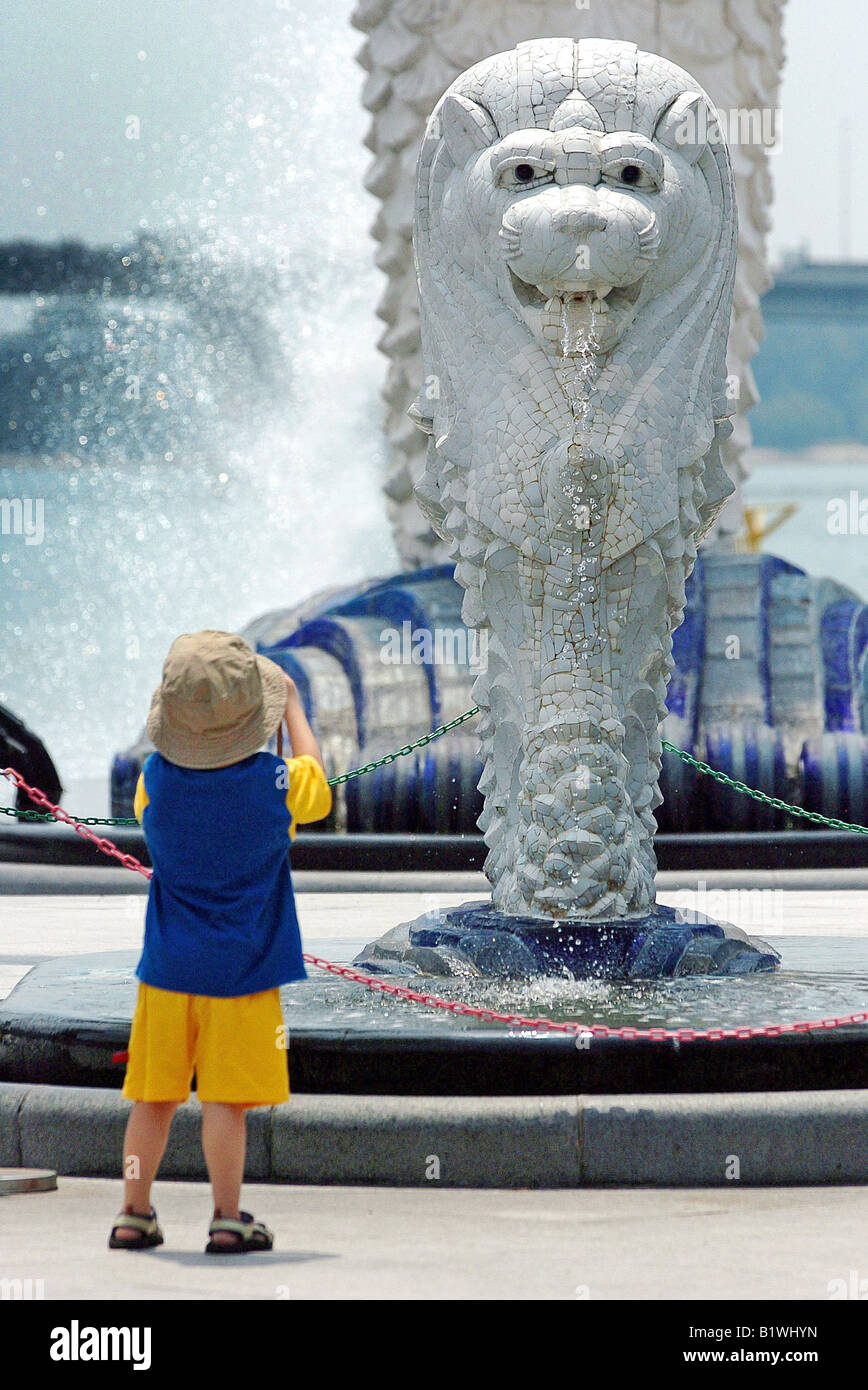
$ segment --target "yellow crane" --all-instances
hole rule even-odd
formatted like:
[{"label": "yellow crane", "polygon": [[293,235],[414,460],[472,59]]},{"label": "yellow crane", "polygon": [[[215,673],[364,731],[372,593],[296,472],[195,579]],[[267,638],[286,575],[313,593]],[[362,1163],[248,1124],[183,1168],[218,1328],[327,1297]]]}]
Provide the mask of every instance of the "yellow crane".
[{"label": "yellow crane", "polygon": [[751,553],[760,551],[764,540],[799,510],[799,504],[793,501],[777,505],[765,504],[745,504],[743,508],[744,530],[735,536],[734,549],[740,553]]}]

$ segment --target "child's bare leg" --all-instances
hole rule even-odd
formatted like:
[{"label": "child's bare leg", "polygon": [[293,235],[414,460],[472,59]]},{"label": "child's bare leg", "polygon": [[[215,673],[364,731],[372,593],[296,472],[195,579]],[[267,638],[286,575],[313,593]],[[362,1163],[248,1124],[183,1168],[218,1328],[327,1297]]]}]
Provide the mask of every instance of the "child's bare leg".
[{"label": "child's bare leg", "polygon": [[[127,1121],[124,1145],[124,1208],[140,1215],[150,1215],[150,1190],[164,1153],[172,1121],[179,1102],[150,1102],[136,1101]],[[135,1241],[141,1234],[133,1228],[120,1226],[116,1232],[118,1239]]]},{"label": "child's bare leg", "polygon": [[[212,1187],[215,1215],[237,1220],[240,1216],[239,1202],[244,1170],[246,1145],[246,1106],[213,1102],[202,1102],[202,1145]],[[231,1232],[219,1232],[213,1238],[216,1244],[233,1245],[237,1243]]]}]

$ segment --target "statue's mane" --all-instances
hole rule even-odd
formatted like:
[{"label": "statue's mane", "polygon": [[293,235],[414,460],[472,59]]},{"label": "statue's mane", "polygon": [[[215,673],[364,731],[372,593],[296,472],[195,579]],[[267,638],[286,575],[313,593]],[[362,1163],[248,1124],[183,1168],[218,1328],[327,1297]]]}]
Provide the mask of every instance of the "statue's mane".
[{"label": "statue's mane", "polygon": [[[509,132],[587,113],[606,130],[631,129],[652,138],[662,116],[682,94],[702,90],[682,69],[625,42],[561,38],[533,41],[475,64],[452,83],[429,119],[417,166],[414,253],[420,297],[425,384],[410,414],[431,434],[427,470],[416,492],[436,531],[450,539],[449,511],[457,507],[484,530],[493,497],[501,495],[517,472],[573,437],[574,418],[563,384],[569,367],[551,356],[500,293],[493,271],[487,274],[482,251],[470,270],[457,262],[441,219],[442,195],[453,161],[440,127],[439,112],[448,95],[466,96],[486,112],[501,138]],[[673,285],[654,294],[652,268],[633,324],[605,360],[587,399],[586,431],[591,450],[611,463],[620,490],[617,511],[644,516],[645,535],[678,513],[679,470],[706,458],[706,506],[701,515],[706,532],[731,489],[717,459],[717,435],[728,433],[725,356],[738,232],[732,174],[725,143],[708,144],[695,165],[708,184],[715,225],[698,261]],[[629,526],[613,528],[605,554],[607,564],[634,543]],[[496,429],[485,401],[498,401]],[[658,479],[651,497],[642,480]],[[522,540],[536,519],[524,518]]]}]

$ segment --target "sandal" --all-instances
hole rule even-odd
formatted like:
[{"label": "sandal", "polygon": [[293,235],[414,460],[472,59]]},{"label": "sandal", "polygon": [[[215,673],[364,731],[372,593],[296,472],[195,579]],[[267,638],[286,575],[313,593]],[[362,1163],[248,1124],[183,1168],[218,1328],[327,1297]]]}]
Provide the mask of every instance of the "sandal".
[{"label": "sandal", "polygon": [[261,1222],[256,1221],[251,1214],[241,1211],[239,1220],[223,1218],[218,1215],[213,1219],[209,1227],[209,1236],[224,1232],[230,1233],[234,1238],[232,1242],[219,1243],[211,1239],[206,1247],[205,1253],[214,1254],[239,1254],[251,1251],[270,1251],[273,1247],[273,1233]]},{"label": "sandal", "polygon": [[[110,1249],[124,1249],[137,1250],[156,1247],[164,1243],[164,1236],[158,1224],[155,1210],[151,1208],[150,1214],[146,1216],[137,1214],[128,1209],[118,1215],[110,1235],[108,1245]],[[129,1239],[119,1239],[115,1233],[121,1228],[129,1228],[138,1231],[137,1236]]]}]

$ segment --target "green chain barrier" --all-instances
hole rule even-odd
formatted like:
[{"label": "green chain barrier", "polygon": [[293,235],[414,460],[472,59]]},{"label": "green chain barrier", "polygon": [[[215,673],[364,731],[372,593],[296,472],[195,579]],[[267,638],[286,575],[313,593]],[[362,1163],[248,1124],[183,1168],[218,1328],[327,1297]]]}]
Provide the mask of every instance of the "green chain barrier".
[{"label": "green chain barrier", "polygon": [[[662,740],[662,747],[699,772],[765,805],[831,828],[868,835],[868,827],[827,817],[768,795],[722,773],[666,740]],[[339,785],[394,761],[424,746],[479,713],[479,706],[474,706],[451,721],[425,734],[417,740],[360,767],[328,779],[329,786]],[[58,820],[54,815],[29,810],[20,811],[14,808],[0,808],[0,813],[26,821],[49,822]],[[75,818],[79,823],[88,826],[138,826],[136,818]]]},{"label": "green chain barrier", "polygon": [[868,827],[828,817],[785,802],[753,788],[716,770],[665,740],[661,740],[664,749],[676,755],[683,761],[702,773],[710,776],[715,780],[768,806],[831,828],[863,834],[868,834]]},{"label": "green chain barrier", "polygon": [[[329,786],[338,785],[392,762],[397,758],[408,754],[463,723],[480,711],[476,705],[451,721],[427,733],[414,742],[358,768],[328,779]],[[87,826],[136,826],[140,823],[134,818],[120,818],[72,817],[80,824]],[[51,814],[27,810],[0,807],[0,813],[25,821],[52,822],[58,819]]]},{"label": "green chain barrier", "polygon": [[[49,813],[42,813],[31,810],[20,810],[9,807],[0,807],[0,813],[27,822],[55,822],[58,818]],[[140,823],[134,818],[111,818],[81,817],[73,816],[77,823],[89,826],[136,826]]]}]

